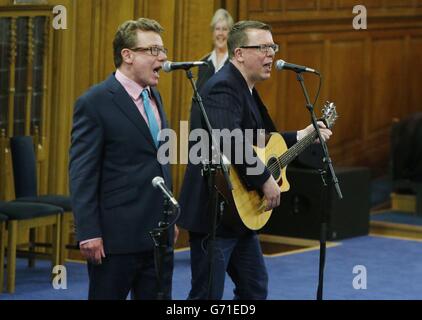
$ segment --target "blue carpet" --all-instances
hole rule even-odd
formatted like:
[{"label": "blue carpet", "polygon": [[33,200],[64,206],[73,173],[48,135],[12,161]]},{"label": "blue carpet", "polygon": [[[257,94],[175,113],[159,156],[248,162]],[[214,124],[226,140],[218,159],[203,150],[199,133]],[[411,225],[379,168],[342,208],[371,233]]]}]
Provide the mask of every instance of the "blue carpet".
[{"label": "blue carpet", "polygon": [[422,216],[417,216],[413,213],[397,211],[386,211],[388,212],[379,213],[371,215],[371,221],[378,221],[394,223],[401,224],[405,224],[417,226],[422,226]]},{"label": "blue carpet", "polygon": [[[422,246],[420,242],[365,236],[342,241],[340,246],[328,248],[327,252],[324,288],[324,299],[351,299],[355,300],[390,299],[422,299]],[[302,300],[315,299],[318,279],[319,250],[277,257],[265,257],[269,273],[269,299],[279,300]],[[17,272],[16,291],[15,295],[1,294],[0,299],[86,299],[87,293],[87,274],[85,264],[67,263],[68,288],[64,290],[54,290],[49,282],[50,267],[47,261],[39,261],[34,269],[28,269],[24,260],[19,259]],[[176,253],[173,298],[182,300],[187,297],[190,281],[189,251]],[[357,290],[353,288],[353,268],[357,265],[362,265],[366,267],[367,275],[367,289]],[[232,299],[233,284],[228,277],[223,299]]]}]

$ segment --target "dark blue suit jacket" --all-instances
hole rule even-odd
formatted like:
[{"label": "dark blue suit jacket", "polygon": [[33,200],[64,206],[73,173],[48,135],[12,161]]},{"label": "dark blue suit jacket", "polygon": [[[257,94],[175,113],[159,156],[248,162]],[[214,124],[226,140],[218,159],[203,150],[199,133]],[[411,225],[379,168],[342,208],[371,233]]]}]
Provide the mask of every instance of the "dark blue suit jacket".
[{"label": "dark blue suit jacket", "polygon": [[[150,250],[154,247],[149,233],[163,218],[163,197],[160,191],[152,187],[151,180],[156,176],[162,176],[166,182],[167,186],[171,188],[170,165],[161,165],[157,160],[157,151],[147,124],[129,95],[112,74],[103,82],[91,88],[77,100],[74,110],[69,170],[72,202],[76,225],[77,239],[80,241],[98,237],[103,237],[105,252],[115,254],[140,252]],[[162,128],[167,128],[167,123],[160,95],[156,89],[152,87],[151,92],[157,104],[162,121]],[[171,232],[169,239],[173,237]]]},{"label": "dark blue suit jacket", "polygon": [[[255,89],[251,93],[244,78],[238,69],[231,63],[227,63],[221,70],[211,77],[200,92],[205,108],[211,124],[214,129],[227,129],[232,130],[238,128],[243,129],[264,129],[267,133],[277,131],[266,108]],[[206,180],[201,176],[201,165],[194,165],[189,161],[185,174],[180,196],[181,216],[178,225],[192,232],[205,233],[209,232],[210,221],[208,210],[208,202],[209,198]],[[265,181],[271,176],[268,168],[260,175],[246,175],[247,164],[242,165],[236,165],[236,169],[248,188],[260,190]],[[191,130],[198,128],[205,128],[202,122],[199,107],[194,103],[191,110]],[[287,144],[292,146],[296,141],[296,131],[282,134]],[[243,226],[233,226],[233,232],[242,231]],[[189,143],[191,147],[195,143]],[[250,147],[245,144],[245,148]]]},{"label": "dark blue suit jacket", "polygon": [[[201,91],[206,82],[215,74],[215,70],[214,66],[212,62],[208,60],[211,54],[211,53],[207,55],[200,61],[204,61],[208,64],[204,66],[202,65],[198,67],[198,74],[196,82],[196,84],[198,91]],[[223,63],[225,64],[229,63],[229,59],[228,59]]]}]

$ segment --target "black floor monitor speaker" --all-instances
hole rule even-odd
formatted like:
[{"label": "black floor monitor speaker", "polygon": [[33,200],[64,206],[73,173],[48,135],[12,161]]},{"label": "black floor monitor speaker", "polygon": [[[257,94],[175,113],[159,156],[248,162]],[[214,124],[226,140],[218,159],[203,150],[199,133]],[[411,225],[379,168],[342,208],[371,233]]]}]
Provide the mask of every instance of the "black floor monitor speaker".
[{"label": "black floor monitor speaker", "polygon": [[339,200],[334,188],[330,189],[327,203],[323,204],[321,199],[323,187],[321,176],[319,170],[287,167],[287,178],[290,183],[290,191],[281,194],[281,205],[274,210],[269,221],[261,233],[284,236],[311,239],[320,239],[320,229],[321,213],[324,205],[328,210],[328,240],[338,240],[358,236],[367,235],[369,231],[370,187],[370,172],[368,168],[356,167],[340,167],[335,170],[344,199]]}]

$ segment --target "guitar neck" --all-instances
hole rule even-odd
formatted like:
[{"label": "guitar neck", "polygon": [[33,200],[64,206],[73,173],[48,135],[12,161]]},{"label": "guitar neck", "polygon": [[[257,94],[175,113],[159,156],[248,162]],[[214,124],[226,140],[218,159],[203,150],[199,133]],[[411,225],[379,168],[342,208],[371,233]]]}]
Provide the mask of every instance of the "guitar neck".
[{"label": "guitar neck", "polygon": [[283,154],[278,158],[280,164],[282,169],[283,168],[285,167],[289,164],[301,153],[310,145],[314,142],[317,137],[317,133],[318,132],[314,131],[313,132],[309,134],[303,138],[290,148]]}]

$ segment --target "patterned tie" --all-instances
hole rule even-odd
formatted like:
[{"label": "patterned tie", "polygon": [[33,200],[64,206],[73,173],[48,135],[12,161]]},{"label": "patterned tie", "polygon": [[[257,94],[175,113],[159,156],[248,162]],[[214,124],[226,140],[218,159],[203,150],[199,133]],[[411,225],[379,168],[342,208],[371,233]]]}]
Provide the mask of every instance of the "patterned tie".
[{"label": "patterned tie", "polygon": [[158,147],[158,141],[159,127],[152,109],[150,102],[148,91],[147,89],[144,89],[141,94],[142,96],[144,108],[148,119],[149,128],[154,142],[157,147]]}]

